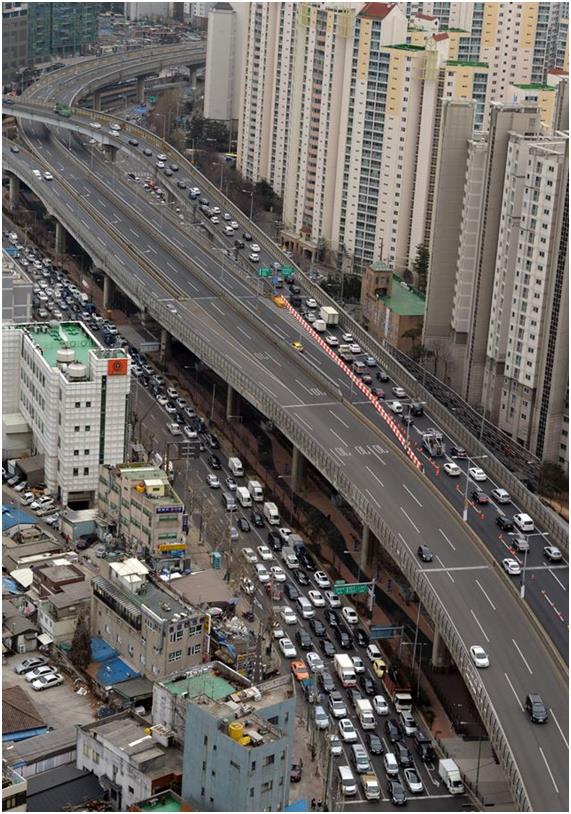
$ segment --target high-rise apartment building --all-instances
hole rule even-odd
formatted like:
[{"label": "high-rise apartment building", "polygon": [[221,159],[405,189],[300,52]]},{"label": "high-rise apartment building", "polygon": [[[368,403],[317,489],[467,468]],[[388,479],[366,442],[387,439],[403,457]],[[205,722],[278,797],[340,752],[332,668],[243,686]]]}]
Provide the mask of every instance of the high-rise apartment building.
[{"label": "high-rise apartment building", "polygon": [[96,42],[98,31],[98,18],[101,4],[88,2],[66,3],[33,2],[28,4],[28,55],[30,63],[36,64],[48,60],[52,55],[67,56],[84,53]]},{"label": "high-rise apartment building", "polygon": [[2,81],[5,86],[12,82],[17,82],[21,71],[26,68],[28,61],[28,3],[8,2],[2,4]]},{"label": "high-rise apartment building", "polygon": [[242,88],[241,84],[243,47],[248,16],[248,4],[220,2],[207,4],[193,4],[211,7],[208,14],[207,57],[205,76],[204,101],[204,118],[231,122],[239,118]]}]

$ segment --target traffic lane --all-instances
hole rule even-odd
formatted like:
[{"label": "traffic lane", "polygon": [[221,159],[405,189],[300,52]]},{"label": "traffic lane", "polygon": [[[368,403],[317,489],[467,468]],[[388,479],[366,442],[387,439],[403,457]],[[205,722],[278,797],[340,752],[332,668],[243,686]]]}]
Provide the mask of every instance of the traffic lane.
[{"label": "traffic lane", "polygon": [[[408,806],[410,810],[421,812],[476,811],[468,795],[459,795],[439,794],[428,797],[410,794],[407,790]],[[382,799],[375,801],[361,801],[350,798],[343,798],[342,803],[344,809],[351,811],[371,811],[394,812],[395,808],[387,796],[387,779],[384,775],[381,781],[381,789]]]},{"label": "traffic lane", "polygon": [[[490,668],[479,672],[494,706],[502,710],[502,726],[514,753],[518,755],[518,764],[522,778],[535,810],[567,810],[568,769],[567,696],[562,693],[563,681],[545,675],[546,654],[516,610],[517,600],[499,587],[492,569],[476,572],[456,572],[453,589],[445,583],[446,574],[433,572],[426,575],[437,594],[447,588],[447,610],[456,628],[463,631],[465,646],[481,642],[490,654]],[[545,726],[532,725],[523,710],[523,701],[529,692],[539,692],[544,700],[552,709],[553,720]],[[474,618],[473,610],[491,642],[482,642],[483,634]],[[482,599],[479,606],[472,600],[475,584]],[[500,641],[498,634],[500,629],[498,619],[506,632]],[[472,641],[466,640],[464,632],[479,637]],[[545,773],[548,764],[553,777]]]}]

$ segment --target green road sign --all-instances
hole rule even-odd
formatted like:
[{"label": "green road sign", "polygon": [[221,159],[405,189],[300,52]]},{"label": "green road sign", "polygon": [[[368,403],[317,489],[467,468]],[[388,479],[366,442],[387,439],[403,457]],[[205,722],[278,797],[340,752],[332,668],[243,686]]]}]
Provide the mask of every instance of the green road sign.
[{"label": "green road sign", "polygon": [[151,95],[147,97],[147,101],[152,104],[156,103],[158,97],[153,95]]},{"label": "green road sign", "polygon": [[287,279],[288,278],[293,277],[295,272],[293,268],[285,266],[286,267],[282,267],[281,272],[282,276]]},{"label": "green road sign", "polygon": [[272,276],[272,268],[262,267],[257,270],[258,277],[268,277]]},{"label": "green road sign", "polygon": [[337,585],[343,585],[347,584],[346,581],[347,580],[341,579],[337,580],[336,580],[334,584]]},{"label": "green road sign", "polygon": [[367,593],[370,589],[370,583],[355,583],[353,584],[337,585],[337,584],[333,586],[333,592],[338,595],[351,595],[356,594]]}]

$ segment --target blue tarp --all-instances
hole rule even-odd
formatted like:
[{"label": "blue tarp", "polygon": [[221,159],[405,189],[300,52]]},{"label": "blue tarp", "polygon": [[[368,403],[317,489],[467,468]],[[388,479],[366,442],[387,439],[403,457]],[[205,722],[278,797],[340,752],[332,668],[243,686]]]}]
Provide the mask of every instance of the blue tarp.
[{"label": "blue tarp", "polygon": [[136,672],[118,657],[115,657],[104,662],[98,670],[96,676],[98,681],[105,686],[114,685],[129,679],[140,677],[140,673]]},{"label": "blue tarp", "polygon": [[308,800],[304,799],[300,799],[302,800],[295,801],[289,805],[285,806],[284,810],[290,812],[305,812],[309,810]]},{"label": "blue tarp", "polygon": [[2,530],[6,531],[17,525],[32,525],[36,523],[36,518],[33,516],[26,513],[17,507],[3,504],[2,509]]},{"label": "blue tarp", "polygon": [[4,574],[2,578],[2,583],[3,593],[17,594],[23,592],[23,589],[18,585],[14,579]]},{"label": "blue tarp", "polygon": [[118,655],[116,650],[109,645],[105,640],[97,637],[91,637],[91,655],[92,661],[101,662],[108,660]]}]

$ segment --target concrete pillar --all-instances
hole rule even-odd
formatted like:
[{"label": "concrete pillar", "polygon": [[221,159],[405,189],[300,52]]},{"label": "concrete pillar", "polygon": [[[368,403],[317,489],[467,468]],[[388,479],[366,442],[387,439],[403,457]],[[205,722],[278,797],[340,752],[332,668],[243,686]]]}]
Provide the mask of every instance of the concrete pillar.
[{"label": "concrete pillar", "polygon": [[197,68],[193,66],[189,66],[190,76],[190,84],[193,91],[196,89],[197,81]]},{"label": "concrete pillar", "polygon": [[58,221],[56,221],[55,240],[55,252],[56,256],[61,257],[66,253],[66,241],[67,233],[64,226]]},{"label": "concrete pillar", "polygon": [[9,174],[9,207],[11,211],[15,210],[20,189],[20,181],[18,177],[13,174]]},{"label": "concrete pillar", "polygon": [[431,661],[435,669],[444,669],[450,666],[450,657],[446,647],[442,639],[438,628],[435,628],[434,633]]},{"label": "concrete pillar", "polygon": [[112,303],[114,294],[114,284],[112,280],[108,274],[104,274],[103,299],[103,309],[108,310],[112,307]]},{"label": "concrete pillar", "polygon": [[236,393],[234,389],[229,385],[227,386],[226,407],[226,420],[231,420],[236,414],[235,407],[236,397]]},{"label": "concrete pillar", "polygon": [[302,454],[298,448],[294,446],[292,453],[291,480],[292,493],[299,493],[302,489],[304,464],[304,459]]},{"label": "concrete pillar", "polygon": [[170,352],[171,336],[165,328],[161,328],[160,341],[160,364],[164,367],[166,364],[167,358]]},{"label": "concrete pillar", "polygon": [[112,164],[116,159],[118,152],[117,148],[114,145],[110,144],[103,144],[102,147],[106,159],[108,159]]},{"label": "concrete pillar", "polygon": [[370,531],[369,526],[363,525],[362,531],[361,546],[361,551],[360,555],[361,559],[361,563],[365,566],[369,563],[370,559]]},{"label": "concrete pillar", "polygon": [[137,77],[136,92],[136,98],[137,104],[141,105],[145,103],[145,81],[144,76],[139,76],[141,77]]},{"label": "concrete pillar", "polygon": [[101,91],[97,90],[93,92],[93,109],[97,111],[101,111]]}]

